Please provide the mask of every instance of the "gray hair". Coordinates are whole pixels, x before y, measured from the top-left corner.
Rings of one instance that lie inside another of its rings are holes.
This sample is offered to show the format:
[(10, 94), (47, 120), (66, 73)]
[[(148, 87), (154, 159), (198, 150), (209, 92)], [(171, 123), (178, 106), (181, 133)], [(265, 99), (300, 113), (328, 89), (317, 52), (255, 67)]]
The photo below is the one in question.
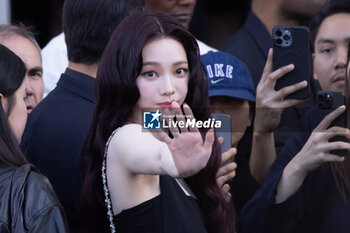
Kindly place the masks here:
[(27, 39), (35, 45), (39, 52), (40, 53), (41, 53), (41, 49), (35, 37), (31, 27), (26, 26), (22, 24), (14, 25), (10, 25), (0, 24), (0, 41), (5, 40), (15, 35), (23, 37)]

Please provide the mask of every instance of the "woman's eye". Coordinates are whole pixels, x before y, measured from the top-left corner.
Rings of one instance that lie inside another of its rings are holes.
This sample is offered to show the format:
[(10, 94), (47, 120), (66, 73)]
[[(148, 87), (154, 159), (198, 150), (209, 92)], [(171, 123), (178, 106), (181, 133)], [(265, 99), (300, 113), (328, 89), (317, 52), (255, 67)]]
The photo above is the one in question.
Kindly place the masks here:
[(156, 73), (153, 71), (147, 71), (149, 72), (145, 72), (144, 71), (143, 76), (151, 78), (156, 77)]
[(174, 72), (178, 75), (186, 75), (188, 71), (187, 69), (181, 68), (179, 69), (178, 69)]

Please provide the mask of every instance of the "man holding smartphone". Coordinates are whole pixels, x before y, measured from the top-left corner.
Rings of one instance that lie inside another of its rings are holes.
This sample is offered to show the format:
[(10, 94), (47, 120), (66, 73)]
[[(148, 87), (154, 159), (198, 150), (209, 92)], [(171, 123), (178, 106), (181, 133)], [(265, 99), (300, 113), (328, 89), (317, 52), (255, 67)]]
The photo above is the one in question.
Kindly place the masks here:
[(209, 89), (209, 97), (212, 114), (224, 114), (230, 117), (231, 123), (231, 128), (223, 127), (230, 132), (230, 136), (222, 140), (230, 140), (229, 145), (233, 148), (222, 151), (225, 158), (231, 160), (231, 164), (224, 161), (225, 167), (232, 166), (233, 159), (238, 165), (234, 180), (228, 182), (231, 187), (232, 200), (234, 201), (237, 214), (243, 206), (255, 192), (257, 187), (253, 178), (251, 178), (249, 170), (249, 157), (251, 145), (251, 136), (247, 135), (243, 141), (242, 139), (246, 133), (247, 129), (251, 125), (253, 117), (255, 105), (255, 89), (249, 72), (244, 63), (232, 55), (222, 52), (210, 52), (200, 57), (208, 73)]
[[(306, 115), (301, 128), (288, 142), (273, 165), (261, 189), (246, 205), (238, 221), (238, 232), (282, 232), (335, 233), (348, 232), (350, 215), (350, 181), (348, 173), (350, 165), (348, 156), (340, 156), (332, 152), (339, 149), (350, 151), (350, 143), (341, 141), (334, 142), (330, 140), (336, 136), (343, 136), (350, 139), (350, 131), (341, 127), (329, 127), (345, 110), (344, 104), (329, 114), (318, 124), (317, 108), (311, 109)], [(345, 87), (346, 70), (348, 59), (348, 45), (350, 37), (350, 1), (331, 0), (323, 10), (314, 17), (310, 28), (313, 33), (315, 49), (313, 56), (314, 64), (314, 78), (318, 80), (323, 90), (343, 91)]]
[[(272, 72), (272, 51), (270, 51), (267, 63), (261, 81), (258, 86), (256, 101), (257, 108), (255, 110), (255, 92), (253, 83), (248, 70), (244, 63), (232, 55), (222, 52), (209, 52), (201, 57), (203, 63), (207, 70), (208, 75), (210, 104), (212, 113), (221, 113), (228, 114), (231, 118), (232, 125), (231, 132), (231, 147), (237, 147), (237, 153), (235, 161), (237, 162), (237, 175), (231, 184), (232, 187), (231, 192), (237, 213), (252, 196), (262, 183), (271, 166), (276, 156), (273, 137), (273, 130), (277, 127), (283, 109), (300, 102), (300, 100), (284, 100), (285, 96), (306, 87), (307, 82), (289, 86), (280, 91), (275, 91), (274, 87), (276, 80), (294, 69), (286, 66)], [(223, 152), (223, 156), (230, 153), (232, 149)], [(252, 122), (254, 112), (256, 113), (253, 127)]]

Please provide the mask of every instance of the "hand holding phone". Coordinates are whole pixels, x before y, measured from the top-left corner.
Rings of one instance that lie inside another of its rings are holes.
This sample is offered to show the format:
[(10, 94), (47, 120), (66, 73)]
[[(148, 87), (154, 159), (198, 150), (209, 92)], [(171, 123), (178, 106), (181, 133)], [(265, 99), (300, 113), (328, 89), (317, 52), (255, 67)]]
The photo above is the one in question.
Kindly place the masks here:
[(226, 114), (212, 114), (212, 118), (213, 118), (217, 121), (221, 121), (221, 128), (219, 128), (215, 129), (215, 130), (217, 137), (222, 137), (224, 141), (223, 142), (221, 145), (221, 149), (222, 153), (225, 152), (231, 148), (232, 135), (231, 130), (231, 119), (230, 115)]
[[(228, 185), (224, 183), (226, 183), (235, 176), (236, 172), (235, 171), (237, 165), (232, 161), (237, 151), (231, 145), (232, 141), (231, 124), (231, 119), (230, 115), (226, 114), (212, 114), (212, 118), (216, 120), (221, 120), (221, 128), (216, 128), (216, 134), (218, 138), (222, 137), (224, 141), (221, 144), (221, 159), (226, 162), (221, 162), (221, 166), (218, 170), (217, 175), (216, 173), (217, 178), (217, 182), (218, 186), (222, 189), (224, 193), (229, 193), (228, 188), (226, 191), (224, 185)], [(224, 167), (229, 164), (232, 163), (232, 165)], [(230, 196), (228, 196), (227, 200), (230, 200)]]
[[(299, 83), (304, 80), (309, 80), (312, 75), (312, 71), (311, 66), (312, 62), (310, 44), (310, 33), (308, 28), (303, 26), (275, 26), (272, 33), (273, 41), (273, 69), (274, 71), (282, 67), (290, 64), (294, 64), (294, 70), (278, 79), (275, 86), (275, 90), (277, 91), (284, 87)], [(309, 98), (310, 88), (309, 86), (286, 96), (286, 99), (305, 99)]]
[[(319, 91), (317, 95), (318, 117), (318, 122), (321, 122), (324, 117), (337, 108), (343, 105), (345, 105), (345, 98), (344, 94), (340, 92), (326, 91)], [(346, 128), (346, 114), (344, 111), (344, 113), (335, 119), (329, 127), (337, 126), (339, 127)], [(335, 136), (328, 141), (332, 142), (337, 141), (342, 141), (346, 142), (348, 141), (346, 137), (342, 136)], [(348, 152), (345, 150), (336, 150), (332, 151), (329, 151), (333, 154), (336, 154), (340, 156), (345, 156)]]

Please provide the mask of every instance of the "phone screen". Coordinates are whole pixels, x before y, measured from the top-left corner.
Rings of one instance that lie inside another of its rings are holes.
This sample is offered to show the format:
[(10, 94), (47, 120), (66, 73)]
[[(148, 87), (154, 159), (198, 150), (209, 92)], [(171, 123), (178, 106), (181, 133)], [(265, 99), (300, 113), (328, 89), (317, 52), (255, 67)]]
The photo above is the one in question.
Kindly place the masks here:
[(216, 130), (215, 128), (217, 137), (223, 137), (224, 140), (221, 146), (222, 153), (225, 152), (231, 148), (231, 140), (232, 142), (231, 135), (231, 119), (230, 115), (226, 114), (212, 114), (212, 118), (213, 118), (216, 120), (220, 120), (221, 122), (221, 128), (217, 128)]

